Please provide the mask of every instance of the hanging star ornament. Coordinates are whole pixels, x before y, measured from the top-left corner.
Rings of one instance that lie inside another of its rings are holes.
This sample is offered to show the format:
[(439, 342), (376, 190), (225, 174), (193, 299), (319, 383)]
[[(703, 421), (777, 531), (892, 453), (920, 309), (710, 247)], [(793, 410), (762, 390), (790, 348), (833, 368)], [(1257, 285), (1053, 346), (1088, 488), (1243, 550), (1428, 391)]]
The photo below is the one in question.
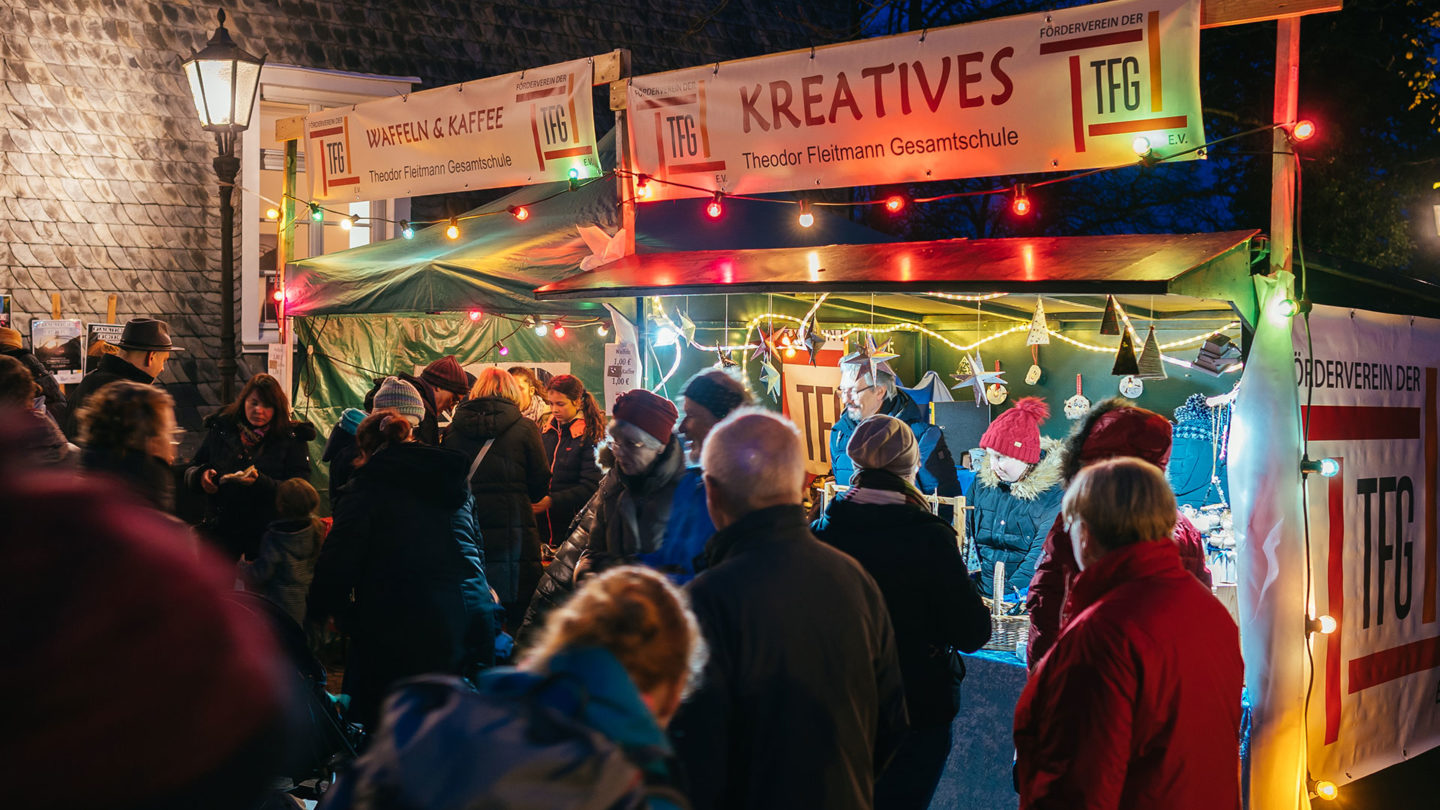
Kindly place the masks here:
[(841, 358), (840, 365), (855, 365), (865, 367), (873, 383), (877, 371), (884, 371), (892, 376), (896, 376), (888, 361), (898, 358), (898, 354), (878, 348), (872, 335), (867, 333), (861, 340), (857, 350)]
[(826, 342), (826, 338), (814, 332), (810, 332), (803, 338), (803, 342), (809, 355), (809, 361), (811, 366), (816, 366), (818, 353), (822, 349)]
[(717, 349), (716, 353), (718, 357), (718, 361), (715, 365), (716, 368), (727, 369), (738, 366), (738, 364), (732, 357), (731, 351), (721, 349)]
[(773, 329), (769, 334), (757, 326), (755, 331), (758, 339), (758, 343), (752, 346), (749, 360), (759, 359), (766, 362), (770, 361), (774, 355), (773, 339), (774, 335)]
[(693, 343), (693, 339), (696, 331), (696, 327), (692, 320), (684, 313), (679, 313), (679, 326), (680, 332), (687, 343)]
[(964, 373), (953, 375), (958, 380), (956, 385), (952, 386), (953, 390), (969, 387), (973, 388), (976, 406), (981, 408), (986, 400), (986, 386), (993, 384), (1005, 385), (1004, 372), (997, 371), (991, 372), (985, 371), (985, 366), (978, 349), (968, 359), (969, 365), (968, 374)]
[(777, 369), (767, 360), (762, 363), (761, 370), (761, 381), (765, 386), (768, 394), (778, 402), (781, 383), (781, 376)]

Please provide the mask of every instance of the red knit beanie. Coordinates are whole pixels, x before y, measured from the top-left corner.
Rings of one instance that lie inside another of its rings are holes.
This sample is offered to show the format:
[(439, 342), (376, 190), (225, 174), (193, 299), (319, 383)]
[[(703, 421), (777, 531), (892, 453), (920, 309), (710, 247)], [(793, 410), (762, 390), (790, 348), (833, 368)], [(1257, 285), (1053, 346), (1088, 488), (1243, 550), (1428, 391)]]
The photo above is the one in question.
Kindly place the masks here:
[(1049, 417), (1049, 410), (1044, 400), (1036, 397), (1028, 397), (1018, 400), (1012, 408), (1002, 413), (993, 421), (980, 440), (981, 447), (1029, 464), (1037, 463), (1041, 457), (1039, 425)]
[(447, 355), (427, 365), (420, 375), (420, 379), (435, 387), (463, 396), (469, 392), (466, 373), (453, 355)]
[(1082, 467), (1104, 460), (1121, 456), (1137, 457), (1163, 469), (1168, 462), (1172, 443), (1172, 427), (1169, 421), (1157, 413), (1136, 407), (1121, 407), (1104, 413), (1095, 422), (1082, 444), (1080, 462)]
[(629, 423), (658, 440), (662, 444), (668, 444), (678, 418), (678, 410), (669, 400), (643, 389), (634, 389), (617, 396), (611, 415), (617, 420)]

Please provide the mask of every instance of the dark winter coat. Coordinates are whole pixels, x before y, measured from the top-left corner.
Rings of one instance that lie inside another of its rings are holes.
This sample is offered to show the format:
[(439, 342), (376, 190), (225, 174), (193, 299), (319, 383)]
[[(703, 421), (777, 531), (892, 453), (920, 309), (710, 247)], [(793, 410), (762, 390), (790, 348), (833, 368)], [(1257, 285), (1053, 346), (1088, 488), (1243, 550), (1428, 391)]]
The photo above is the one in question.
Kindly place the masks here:
[[(577, 517), (570, 535), (557, 551), (536, 588), (517, 638), (522, 644), (543, 625), (545, 615), (568, 598), (575, 589), (575, 570), (583, 566), (594, 572), (613, 565), (634, 562), (639, 555), (653, 552), (661, 546), (667, 529), (675, 490), (684, 471), (684, 451), (678, 437), (673, 437), (646, 474), (636, 477), (623, 475), (611, 464), (598, 489)], [(606, 445), (600, 452), (608, 456), (609, 450)]]
[(1137, 543), (1108, 553), (1077, 578), (1066, 608), (1074, 617), (1027, 682), (1015, 711), (1014, 732), (1021, 808), (1107, 809), (1238, 810), (1240, 806), (1239, 747), (1243, 669), (1237, 627), (1222, 604), (1182, 566), (1175, 544), (1163, 541)]
[(537, 426), (522, 417), (515, 404), (506, 399), (490, 397), (467, 401), (458, 408), (442, 446), (463, 453), (468, 467), (488, 439), (495, 441), (470, 480), (470, 487), (475, 497), (475, 509), (487, 563), (487, 577), (514, 620), (518, 621), (542, 573), (540, 546), (532, 505), (546, 496), (551, 477)]
[(270, 524), (262, 539), (258, 556), (254, 562), (241, 561), (239, 569), (249, 591), (263, 596), (282, 608), (299, 625), (305, 621), (307, 597), (324, 538), (323, 523), (306, 519), (278, 520)]
[(992, 597), (995, 562), (1004, 562), (1006, 582), (1004, 598), (1011, 598), (1029, 586), (1049, 528), (1059, 513), (1063, 491), (1060, 485), (1060, 444), (1057, 440), (1041, 437), (1042, 458), (1024, 477), (1012, 484), (1001, 482), (992, 467), (992, 453), (987, 453), (965, 502), (974, 509), (967, 511), (967, 538), (972, 544), (980, 564), (978, 583), (983, 596)]
[(585, 442), (583, 437), (586, 425), (583, 418), (577, 418), (562, 426), (553, 419), (542, 433), (545, 455), (549, 461), (551, 476), (549, 496), (551, 500), (549, 510), (536, 516), (541, 540), (553, 546), (563, 543), (577, 514), (598, 488), (602, 473), (595, 459), (595, 442)]
[[(946, 443), (942, 430), (929, 422), (917, 404), (903, 391), (897, 389), (896, 394), (885, 401), (879, 413), (897, 418), (909, 425), (915, 434), (921, 459), (921, 465), (916, 477), (916, 485), (923, 493), (951, 497), (962, 494), (956, 471), (957, 464)], [(859, 424), (842, 410), (842, 415), (833, 427), (830, 437), (830, 450), (833, 474), (838, 485), (848, 486), (855, 468), (846, 451), (850, 439)]]
[(894, 636), (880, 588), (855, 560), (816, 540), (809, 530), (804, 509), (797, 505), (758, 509), (718, 532), (706, 547), (707, 567), (686, 587), (711, 654), (696, 691), (681, 707), (671, 726), (672, 739), (691, 779), (691, 798), (696, 808), (871, 808), (874, 778), (884, 768), (907, 729), (904, 690)]
[(982, 603), (959, 552), (954, 529), (934, 515), (911, 504), (861, 504), (844, 498), (833, 500), (821, 518), (811, 524), (815, 537), (853, 557), (875, 580), (883, 594), (894, 631), (911, 727), (923, 728), (950, 724), (959, 709), (959, 689), (964, 667), (952, 651), (974, 652), (987, 642), (991, 634), (990, 613)]
[(107, 354), (101, 357), (97, 366), (82, 378), (68, 404), (69, 410), (64, 420), (59, 422), (66, 435), (73, 441), (77, 441), (79, 436), (79, 411), (91, 395), (106, 384), (119, 380), (127, 380), (147, 384), (154, 384), (156, 378), (117, 355)]
[(356, 438), (358, 426), (368, 414), (366, 412), (351, 408), (344, 411), (329, 435), (322, 451), (321, 460), (328, 464), (328, 488), (332, 513), (335, 505), (343, 494), (343, 488), (353, 474), (356, 467), (355, 463), (359, 456), (359, 448)]
[[(186, 487), (202, 493), (201, 478), (206, 469), (216, 470), (219, 490), (215, 495), (205, 494), (205, 519), (202, 529), (231, 559), (242, 555), (252, 560), (258, 552), (261, 537), (270, 523), (276, 519), (275, 494), (279, 482), (291, 478), (309, 479), (312, 471), (307, 444), (316, 437), (316, 430), (309, 422), (290, 422), (279, 428), (272, 428), (252, 452), (243, 447), (238, 421), (242, 416), (221, 412), (205, 419), (208, 432), (185, 474)], [(257, 480), (251, 485), (218, 482), (218, 476), (244, 470), (253, 465), (258, 473)]]
[(0, 348), (0, 354), (13, 357), (21, 362), (30, 372), (35, 383), (39, 385), (45, 398), (45, 410), (54, 420), (57, 425), (66, 425), (69, 413), (68, 401), (54, 375), (31, 351), (21, 348)]
[(468, 670), (493, 660), (494, 614), (473, 508), (474, 500), (464, 479), (470, 461), (461, 453), (407, 442), (380, 450), (356, 471), (318, 560), (309, 592), (307, 617), (312, 623), (334, 615), (353, 639), (343, 687), (352, 698), (352, 715), (363, 722), (373, 716), (388, 685), (401, 678), (424, 673), (470, 674)]
[(147, 453), (123, 449), (86, 447), (81, 451), (80, 464), (87, 471), (106, 474), (120, 480), (136, 495), (140, 497), (149, 505), (164, 512), (173, 513), (175, 508), (174, 477), (170, 466), (160, 459)]

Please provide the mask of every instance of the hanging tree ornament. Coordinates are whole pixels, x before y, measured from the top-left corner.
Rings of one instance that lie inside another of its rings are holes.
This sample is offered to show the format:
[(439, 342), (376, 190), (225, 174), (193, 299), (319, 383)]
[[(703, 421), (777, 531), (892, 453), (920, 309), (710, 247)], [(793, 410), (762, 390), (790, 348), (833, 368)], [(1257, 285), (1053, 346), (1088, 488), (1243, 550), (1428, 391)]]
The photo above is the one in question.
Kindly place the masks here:
[(1042, 300), (1038, 296), (1026, 342), (1028, 346), (1049, 345), (1050, 337)]
[(982, 407), (986, 400), (986, 385), (996, 383), (1004, 383), (1003, 372), (987, 372), (979, 351), (977, 348), (968, 359), (969, 369), (967, 374), (958, 374), (954, 375), (959, 382), (951, 388), (955, 390), (967, 387), (973, 388), (976, 407)]
[(1162, 353), (1159, 347), (1155, 328), (1153, 323), (1149, 328), (1142, 352), (1138, 359), (1138, 377), (1143, 380), (1164, 380), (1168, 378), (1164, 365)]
[(1065, 401), (1064, 408), (1064, 415), (1071, 420), (1078, 420), (1085, 417), (1091, 407), (1091, 401), (1083, 395), (1082, 382), (1082, 374), (1076, 373), (1076, 394)]
[(1039, 345), (1030, 345), (1030, 350), (1032, 358), (1032, 364), (1027, 371), (1024, 380), (1026, 384), (1034, 386), (1040, 384), (1045, 378), (1045, 373), (1039, 363), (1038, 356)]
[(817, 355), (826, 343), (826, 338), (812, 330), (804, 336), (802, 341), (808, 353), (810, 365), (816, 366), (817, 362)]
[(781, 382), (781, 375), (768, 360), (761, 363), (761, 381), (765, 386), (768, 394), (778, 402), (779, 397)]
[(758, 338), (758, 343), (752, 346), (749, 360), (759, 359), (767, 362), (773, 358), (775, 349), (773, 344), (775, 334), (773, 330), (767, 333), (757, 325), (755, 330)]
[(1121, 378), (1118, 384), (1118, 390), (1121, 395), (1130, 399), (1136, 399), (1144, 392), (1144, 385), (1140, 377), (1132, 375), (1128, 375)]
[(1121, 376), (1139, 374), (1139, 369), (1133, 341), (1130, 333), (1127, 329), (1123, 334), (1112, 369), (1112, 375)]
[(679, 314), (680, 323), (679, 327), (681, 336), (684, 338), (685, 342), (693, 344), (696, 327), (687, 314), (683, 312)]
[(716, 352), (718, 360), (714, 367), (721, 369), (727, 369), (737, 367), (738, 363), (732, 358), (732, 352), (727, 350), (717, 348)]
[(876, 346), (873, 335), (866, 333), (861, 339), (856, 351), (841, 357), (840, 365), (854, 365), (862, 367), (862, 371), (868, 371), (872, 383), (876, 378), (877, 371), (883, 371), (898, 379), (888, 361), (899, 357), (896, 353), (883, 351)]
[[(989, 403), (997, 406), (1003, 403), (1006, 399), (1008, 395), (1008, 388), (1001, 382), (996, 382), (988, 386), (986, 390), (986, 398)], [(1000, 360), (995, 361), (995, 370), (997, 375), (1000, 374)]]
[(1107, 336), (1120, 335), (1122, 330), (1120, 319), (1118, 303), (1113, 295), (1108, 297), (1099, 333)]

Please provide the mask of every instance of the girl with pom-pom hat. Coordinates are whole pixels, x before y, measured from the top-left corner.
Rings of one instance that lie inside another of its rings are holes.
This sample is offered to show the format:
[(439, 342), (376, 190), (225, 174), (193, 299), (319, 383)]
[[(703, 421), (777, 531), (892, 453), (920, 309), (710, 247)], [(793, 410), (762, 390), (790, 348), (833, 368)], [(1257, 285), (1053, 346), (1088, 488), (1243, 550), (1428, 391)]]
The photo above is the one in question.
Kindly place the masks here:
[(992, 598), (995, 564), (1003, 561), (1005, 568), (1004, 600), (1017, 601), (1029, 584), (1047, 533), (1059, 511), (1062, 496), (1059, 441), (1041, 436), (1039, 427), (1050, 416), (1046, 403), (1038, 397), (1025, 397), (997, 417), (983, 435), (979, 445), (988, 451), (967, 496), (967, 504), (974, 507), (967, 516), (967, 530), (980, 564), (979, 584), (984, 595)]

